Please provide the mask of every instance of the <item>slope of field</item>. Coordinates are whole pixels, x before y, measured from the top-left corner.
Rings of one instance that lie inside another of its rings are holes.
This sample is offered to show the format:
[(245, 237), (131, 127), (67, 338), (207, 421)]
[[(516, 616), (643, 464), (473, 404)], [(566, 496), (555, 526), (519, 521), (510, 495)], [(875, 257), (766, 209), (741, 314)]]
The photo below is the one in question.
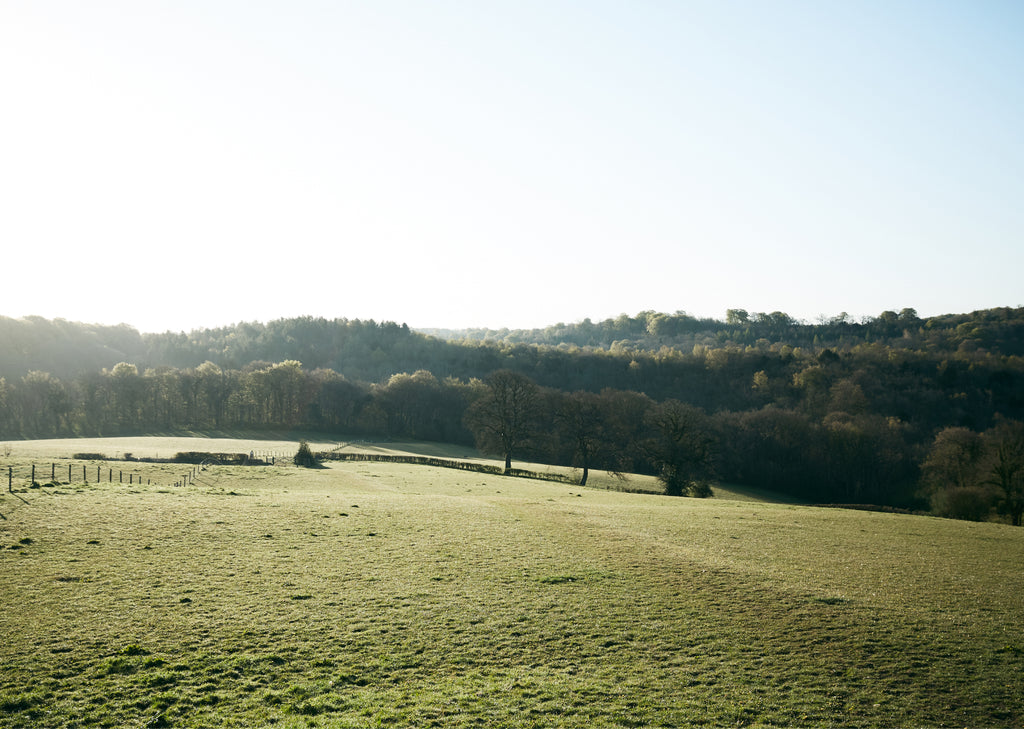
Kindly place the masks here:
[[(97, 454), (109, 459), (123, 459), (127, 453), (134, 458), (170, 458), (180, 452), (235, 453), (253, 453), (260, 457), (290, 458), (296, 452), (301, 438), (306, 440), (313, 451), (425, 456), (449, 459), (460, 459), (502, 466), (502, 461), (482, 456), (476, 449), (463, 446), (430, 442), (372, 441), (342, 437), (330, 438), (321, 433), (313, 434), (279, 433), (272, 436), (254, 433), (210, 436), (148, 436), (52, 439), (8, 441), (0, 445), (10, 453), (8, 460), (25, 465), (37, 461), (43, 468), (56, 459), (65, 470), (68, 459), (74, 454)], [(655, 477), (633, 474), (623, 479), (605, 471), (595, 470), (590, 472), (588, 487), (595, 488), (660, 494), (664, 489)], [(715, 485), (714, 498), (750, 501), (779, 501), (792, 502), (791, 498), (754, 489), (723, 485)], [(514, 466), (542, 474), (568, 474), (578, 479), (579, 472), (569, 468), (545, 464), (515, 462)], [(146, 469), (139, 470), (160, 471), (151, 467)], [(171, 473), (176, 469), (162, 469)]]
[[(4, 444), (11, 452), (11, 456), (19, 460), (70, 456), (75, 453), (92, 453), (101, 454), (111, 459), (121, 459), (126, 454), (139, 458), (169, 458), (180, 452), (200, 451), (218, 453), (242, 453), (255, 452), (293, 455), (297, 450), (299, 438), (282, 433), (271, 436), (260, 437), (249, 434), (193, 437), (185, 435), (157, 436), (137, 436), (98, 438), (75, 438), (9, 441)], [(340, 442), (321, 439), (309, 438), (310, 447), (316, 450), (328, 450), (338, 446)]]
[(0, 512), (0, 727), (156, 726), (179, 727), (562, 726), (1010, 726), (1024, 723), (1024, 643), (1018, 630), (1024, 618), (1024, 530), (999, 525), (728, 500), (670, 499), (448, 470), (381, 463), (337, 463), (321, 469), (212, 466), (191, 486), (73, 483), (2, 494)]

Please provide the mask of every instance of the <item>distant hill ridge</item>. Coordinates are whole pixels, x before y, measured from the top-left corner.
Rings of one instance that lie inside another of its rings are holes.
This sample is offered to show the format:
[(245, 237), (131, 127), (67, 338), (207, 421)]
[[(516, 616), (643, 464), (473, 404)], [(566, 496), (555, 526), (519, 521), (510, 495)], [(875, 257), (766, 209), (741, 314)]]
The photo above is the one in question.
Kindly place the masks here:
[(650, 473), (656, 471), (655, 431), (696, 435), (680, 453), (700, 450), (703, 467), (728, 482), (785, 493), (816, 503), (870, 504), (918, 509), (930, 497), (935, 513), (984, 518), (996, 508), (1018, 520), (1016, 489), (1024, 477), (1024, 309), (1005, 308), (922, 319), (910, 308), (855, 322), (844, 315), (810, 325), (778, 312), (763, 314), (730, 309), (725, 321), (652, 313), (517, 332), (445, 332), (447, 340), (398, 323), (304, 317), (176, 333), (142, 334), (127, 325), (109, 327), (38, 318), (0, 319), (0, 438), (34, 438), (234, 429), (289, 429), (469, 445), (480, 441), (483, 425), (470, 423), (473, 406), (484, 401), (495, 373), (526, 379), (534, 389), (534, 427), (523, 447), (538, 462), (572, 466), (585, 454), (595, 468)]
[[(223, 327), (182, 332), (141, 333), (127, 324), (109, 326), (38, 317), (0, 318), (0, 377), (20, 377), (34, 370), (65, 378), (112, 367), (119, 362), (132, 362), (142, 369), (160, 367), (195, 367), (208, 360), (222, 367), (236, 368), (294, 359), (311, 369), (326, 368), (369, 380), (426, 367), (436, 374), (479, 375), (487, 371), (489, 357), (470, 357), (479, 367), (467, 359), (466, 347), (527, 345), (611, 352), (663, 352), (671, 349), (683, 354), (720, 348), (751, 347), (780, 351), (785, 347), (844, 352), (865, 344), (949, 354), (979, 352), (1000, 356), (1024, 356), (1024, 309), (1004, 307), (921, 319), (913, 309), (883, 312), (877, 317), (854, 321), (843, 314), (815, 323), (800, 322), (781, 312), (763, 313), (729, 310), (724, 320), (648, 311), (593, 323), (589, 320), (528, 330), (492, 329), (427, 329), (415, 331), (403, 323), (300, 317), (261, 322), (241, 322)], [(444, 362), (439, 372), (428, 364)], [(457, 371), (460, 360), (467, 371)]]

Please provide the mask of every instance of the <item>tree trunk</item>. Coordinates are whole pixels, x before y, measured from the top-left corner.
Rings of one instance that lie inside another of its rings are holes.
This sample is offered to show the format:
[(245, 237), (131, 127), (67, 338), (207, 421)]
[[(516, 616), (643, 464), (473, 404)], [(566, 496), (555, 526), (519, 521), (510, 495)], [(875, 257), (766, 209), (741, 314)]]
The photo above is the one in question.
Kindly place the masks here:
[(511, 452), (506, 452), (505, 457), (505, 461), (504, 470), (507, 475), (511, 469)]
[(589, 468), (584, 464), (582, 472), (582, 476), (579, 484), (581, 487), (586, 485), (588, 478), (589, 472)]

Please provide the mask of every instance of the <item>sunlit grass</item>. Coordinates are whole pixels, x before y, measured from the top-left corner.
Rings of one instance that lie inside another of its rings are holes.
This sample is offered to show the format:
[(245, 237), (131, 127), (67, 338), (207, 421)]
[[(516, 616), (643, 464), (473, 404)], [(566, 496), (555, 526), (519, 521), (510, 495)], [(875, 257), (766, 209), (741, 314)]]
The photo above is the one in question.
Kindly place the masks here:
[(675, 499), (397, 464), (339, 462), (323, 469), (212, 467), (188, 488), (69, 483), (0, 497), (0, 726), (287, 726), (296, 727), (441, 726), (1011, 726), (1024, 722), (1024, 645), (1018, 629), (1024, 616), (1024, 531), (1000, 525), (740, 501)]
[[(294, 455), (303, 434), (280, 434), (254, 438), (252, 433), (196, 437), (185, 435), (113, 437), (109, 438), (80, 438), (4, 441), (3, 446), (11, 451), (11, 457), (19, 460), (69, 456), (75, 453), (100, 453), (111, 459), (121, 459), (126, 453), (138, 458), (172, 458), (177, 452), (199, 451), (225, 453), (247, 453), (251, 451)], [(340, 444), (336, 441), (313, 436), (307, 438), (312, 448), (319, 450), (335, 448)]]
[[(344, 436), (329, 437), (322, 434), (279, 433), (275, 438), (261, 437), (251, 433), (196, 436), (181, 435), (102, 438), (80, 438), (14, 441), (3, 444), (11, 452), (9, 460), (27, 467), (35, 460), (42, 469), (39, 473), (49, 478), (49, 464), (56, 460), (66, 481), (68, 457), (75, 453), (93, 453), (103, 455), (110, 459), (122, 459), (128, 453), (135, 459), (146, 458), (168, 459), (180, 452), (239, 453), (253, 453), (260, 457), (292, 457), (298, 449), (300, 440), (307, 440), (313, 452), (330, 452), (425, 456), (449, 459), (459, 459), (501, 466), (502, 460), (481, 455), (476, 449), (465, 446), (427, 442), (374, 441)], [(625, 479), (605, 471), (595, 470), (590, 473), (588, 487), (656, 493), (663, 490), (655, 477), (631, 474)], [(567, 475), (578, 479), (581, 474), (576, 469), (539, 463), (517, 461), (514, 465), (540, 474)], [(725, 498), (758, 499), (733, 488), (719, 488), (717, 495)], [(73, 477), (81, 481), (81, 470), (75, 470)], [(145, 471), (148, 467), (139, 465), (136, 470)], [(82, 464), (74, 462), (79, 469)]]

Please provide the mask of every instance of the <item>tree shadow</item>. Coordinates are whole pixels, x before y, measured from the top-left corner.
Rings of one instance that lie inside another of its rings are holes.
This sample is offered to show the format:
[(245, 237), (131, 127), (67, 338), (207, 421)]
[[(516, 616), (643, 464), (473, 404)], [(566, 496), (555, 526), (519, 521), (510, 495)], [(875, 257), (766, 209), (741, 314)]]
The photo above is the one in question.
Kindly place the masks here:
[(319, 460), (314, 461), (316, 462), (308, 463), (302, 463), (304, 464), (297, 463), (293, 464), (301, 468), (309, 469), (313, 470), (320, 469), (325, 469), (329, 467)]

